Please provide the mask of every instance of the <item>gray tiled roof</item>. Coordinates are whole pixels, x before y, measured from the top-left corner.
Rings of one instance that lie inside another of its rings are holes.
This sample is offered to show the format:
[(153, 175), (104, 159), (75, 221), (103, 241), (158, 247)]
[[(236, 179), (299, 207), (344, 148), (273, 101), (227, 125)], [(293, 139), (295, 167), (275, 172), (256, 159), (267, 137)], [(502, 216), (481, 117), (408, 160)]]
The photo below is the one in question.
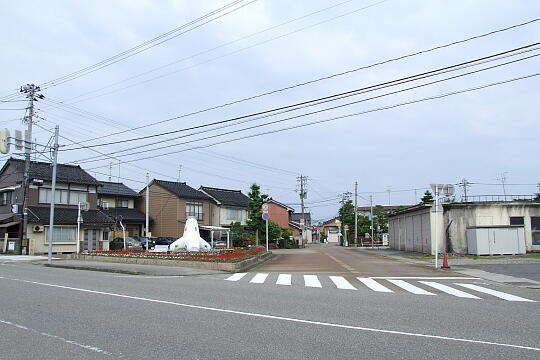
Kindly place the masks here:
[[(57, 182), (64, 183), (70, 183), (84, 185), (99, 185), (98, 181), (79, 166), (71, 165), (57, 164)], [(30, 171), (30, 177), (34, 179), (39, 179), (47, 181), (52, 181), (52, 164), (41, 162), (31, 162)], [(8, 161), (12, 163), (19, 172), (24, 172), (24, 160), (11, 158)]]
[[(292, 213), (290, 217), (290, 220), (295, 222), (299, 222), (302, 216), (302, 214), (300, 213)], [(304, 213), (304, 219), (307, 221), (311, 221), (311, 214), (309, 213)]]
[(107, 182), (101, 181), (101, 186), (97, 188), (97, 193), (101, 195), (115, 195), (127, 197), (139, 197), (140, 195), (136, 192), (122, 183), (111, 182)]
[(111, 208), (113, 209), (103, 210), (104, 214), (105, 213), (112, 219), (116, 219), (117, 216), (120, 215), (123, 217), (123, 222), (130, 223), (144, 223), (146, 219), (145, 214), (139, 210), (134, 208)]
[(249, 201), (250, 201), (249, 197), (244, 194), (239, 190), (233, 190), (223, 189), (208, 187), (201, 186), (200, 190), (201, 190), (208, 194), (222, 204), (227, 205), (231, 205), (238, 206), (247, 207)]
[(211, 200), (211, 198), (205, 194), (189, 186), (185, 183), (181, 182), (173, 182), (161, 180), (154, 180), (154, 183), (166, 189), (181, 198), (196, 199), (207, 200)]
[[(89, 210), (82, 212), (83, 223), (88, 224), (105, 225), (115, 223), (107, 214), (100, 210)], [(73, 224), (77, 224), (77, 218), (78, 210), (70, 208), (55, 208), (55, 214), (54, 218), (55, 224), (62, 225)], [(49, 224), (50, 211), (50, 207), (28, 207), (28, 221), (31, 222), (45, 224)]]

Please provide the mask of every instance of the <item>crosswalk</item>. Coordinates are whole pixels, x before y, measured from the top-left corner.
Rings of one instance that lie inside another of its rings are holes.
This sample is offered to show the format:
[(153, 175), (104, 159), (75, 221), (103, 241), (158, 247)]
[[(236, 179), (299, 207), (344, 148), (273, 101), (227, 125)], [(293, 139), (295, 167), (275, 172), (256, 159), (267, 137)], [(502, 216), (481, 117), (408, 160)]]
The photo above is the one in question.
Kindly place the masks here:
[[(339, 290), (353, 290), (367, 289), (375, 292), (392, 293), (400, 291), (416, 295), (435, 296), (442, 294), (468, 299), (482, 299), (493, 297), (508, 301), (525, 302), (535, 302), (532, 300), (475, 284), (463, 282), (471, 279), (467, 278), (376, 278), (366, 277), (346, 278), (342, 276), (300, 275), (295, 275), (293, 280), (293, 274), (247, 273), (236, 273), (224, 278), (230, 282), (247, 282), (251, 284), (272, 284), (283, 286), (299, 285), (311, 288), (321, 288), (329, 286)], [(463, 288), (469, 290), (464, 292)], [(441, 283), (447, 281), (451, 283)]]

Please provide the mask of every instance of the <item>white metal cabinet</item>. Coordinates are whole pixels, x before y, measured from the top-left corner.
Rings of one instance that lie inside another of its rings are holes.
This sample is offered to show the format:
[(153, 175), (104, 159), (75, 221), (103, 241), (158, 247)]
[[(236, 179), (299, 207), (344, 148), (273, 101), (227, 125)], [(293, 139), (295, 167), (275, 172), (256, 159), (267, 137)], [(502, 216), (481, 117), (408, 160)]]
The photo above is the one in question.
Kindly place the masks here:
[(467, 229), (468, 253), (475, 255), (491, 255), (514, 254), (522, 254), (526, 253), (525, 243), (524, 228), (522, 227), (510, 226), (500, 226), (498, 227), (473, 227)]

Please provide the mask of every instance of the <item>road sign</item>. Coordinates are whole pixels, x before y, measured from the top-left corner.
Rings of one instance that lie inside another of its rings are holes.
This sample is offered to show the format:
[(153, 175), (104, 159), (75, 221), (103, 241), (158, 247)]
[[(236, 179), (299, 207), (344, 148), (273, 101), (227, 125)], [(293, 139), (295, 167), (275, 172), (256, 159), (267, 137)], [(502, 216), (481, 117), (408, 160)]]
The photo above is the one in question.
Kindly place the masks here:
[(345, 225), (344, 228), (345, 230), (349, 230), (349, 226), (347, 225)]
[(269, 218), (269, 214), (267, 213), (263, 213), (262, 215), (262, 219), (264, 220), (268, 220)]
[(268, 213), (269, 205), (265, 203), (266, 204), (263, 204), (261, 209), (263, 210), (261, 211)]

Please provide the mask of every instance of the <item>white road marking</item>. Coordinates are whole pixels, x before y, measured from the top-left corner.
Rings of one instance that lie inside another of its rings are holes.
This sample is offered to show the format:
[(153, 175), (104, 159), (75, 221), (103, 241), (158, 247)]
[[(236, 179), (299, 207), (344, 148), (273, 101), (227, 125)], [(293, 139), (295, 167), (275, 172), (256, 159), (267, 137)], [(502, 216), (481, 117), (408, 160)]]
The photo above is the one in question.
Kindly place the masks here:
[(421, 281), (419, 282), (444, 292), (448, 294), (453, 295), (458, 297), (476, 299), (482, 299), (476, 296), (454, 288), (436, 282), (426, 281)]
[(27, 327), (22, 325), (3, 320), (0, 320), (0, 323), (18, 328), (27, 331), (47, 337), (51, 338), (73, 345), (89, 350), (106, 355), (115, 355), (111, 353), (97, 347), (83, 344), (70, 340), (64, 338), (59, 336), (50, 334), (33, 329)]
[(277, 285), (291, 285), (292, 281), (292, 275), (290, 274), (279, 274), (278, 278), (276, 282)]
[(380, 284), (376, 281), (371, 278), (365, 278), (357, 277), (358, 280), (371, 289), (378, 292), (393, 292), (392, 290)]
[(482, 287), (477, 285), (464, 283), (454, 283), (457, 285), (473, 290), (491, 295), (508, 301), (534, 302), (536, 302), (535, 301), (527, 299), (517, 296), (502, 292)]
[(264, 283), (269, 274), (267, 273), (257, 273), (251, 280), (250, 282), (253, 283)]
[(450, 337), (393, 330), (372, 328), (333, 323), (270, 315), (258, 313), (254, 313), (195, 305), (155, 299), (139, 297), (115, 293), (106, 292), (88, 289), (78, 288), (54, 284), (44, 283), (26, 280), (8, 278), (0, 276), (0, 279), (2, 279), (49, 287), (95, 294), (149, 302), (159, 304), (164, 304), (193, 309), (203, 310), (251, 317), (269, 319), (290, 322), (312, 325), (324, 326), (328, 327), (379, 333), (415, 337), (458, 342), (496, 346), (535, 351), (540, 351), (540, 348), (528, 346), (495, 342), (489, 341)]
[(370, 277), (368, 278), (375, 279), (400, 279), (421, 280), (478, 280), (482, 278), (474, 277), (415, 277), (411, 276), (407, 277), (391, 276), (389, 277)]
[(329, 277), (334, 284), (335, 284), (338, 289), (342, 289), (357, 290), (352, 284), (343, 277), (339, 276), (329, 276)]
[(247, 273), (236, 273), (231, 276), (225, 279), (225, 280), (232, 281), (237, 281), (243, 278)]
[(316, 275), (304, 275), (304, 280), (306, 288), (307, 287), (314, 287), (321, 288), (322, 286)]
[(401, 288), (405, 290), (414, 294), (425, 295), (434, 295), (436, 294), (427, 291), (418, 287), (408, 283), (402, 280), (398, 280), (388, 279), (388, 281)]

